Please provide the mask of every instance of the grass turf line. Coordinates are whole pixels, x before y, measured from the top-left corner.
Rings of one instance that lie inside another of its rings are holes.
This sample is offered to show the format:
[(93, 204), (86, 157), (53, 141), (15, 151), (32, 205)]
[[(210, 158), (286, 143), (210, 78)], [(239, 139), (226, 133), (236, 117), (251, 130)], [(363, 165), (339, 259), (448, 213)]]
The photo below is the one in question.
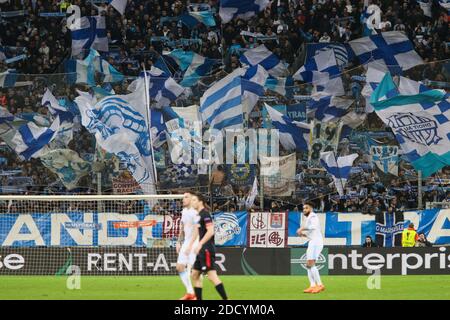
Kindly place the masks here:
[[(221, 277), (228, 295), (232, 300), (268, 300), (272, 299), (291, 300), (333, 299), (411, 299), (450, 300), (450, 275), (429, 275), (425, 276), (410, 275), (406, 276), (381, 276), (381, 289), (375, 289), (369, 290), (366, 284), (369, 276), (321, 276), (327, 290), (319, 294), (305, 294), (301, 291), (309, 284), (306, 276), (225, 276)], [(0, 299), (136, 299), (175, 300), (181, 297), (185, 292), (180, 280), (177, 276), (134, 276), (130, 277), (122, 276), (81, 276), (81, 290), (70, 290), (66, 288), (67, 276), (0, 276)], [(204, 283), (204, 299), (216, 300), (220, 297), (210, 282), (205, 278)]]

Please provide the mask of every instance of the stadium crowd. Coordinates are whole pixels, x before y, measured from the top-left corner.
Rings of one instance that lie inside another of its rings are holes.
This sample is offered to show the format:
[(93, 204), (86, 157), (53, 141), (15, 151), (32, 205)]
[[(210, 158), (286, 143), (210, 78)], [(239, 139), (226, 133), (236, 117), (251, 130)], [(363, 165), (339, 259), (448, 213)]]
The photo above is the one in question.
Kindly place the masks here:
[[(71, 4), (80, 6), (82, 15), (105, 15), (110, 52), (106, 55), (109, 63), (126, 76), (138, 76), (143, 62), (149, 69), (162, 53), (178, 48), (192, 51), (224, 63), (211, 76), (202, 80), (189, 98), (176, 105), (198, 104), (196, 90), (202, 91), (217, 78), (240, 66), (239, 57), (241, 49), (252, 48), (263, 39), (265, 46), (287, 63), (293, 73), (301, 66), (305, 53), (305, 44), (313, 42), (347, 42), (362, 36), (363, 26), (361, 20), (364, 1), (298, 0), (286, 1), (276, 0), (257, 18), (246, 21), (239, 18), (221, 26), (218, 13), (218, 1), (195, 1), (139, 0), (129, 1), (124, 16), (106, 4), (80, 0), (72, 1), (62, 0), (40, 1), (11, 0), (0, 4), (0, 12), (26, 10), (23, 16), (0, 16), (0, 48), (15, 50), (14, 55), (25, 52), (26, 59), (7, 64), (5, 55), (0, 50), (0, 72), (14, 68), (28, 84), (12, 88), (0, 88), (0, 105), (15, 115), (22, 114), (47, 115), (48, 109), (40, 104), (46, 86), (52, 85), (54, 96), (67, 97), (70, 102), (76, 97), (76, 86), (63, 83), (64, 61), (71, 56), (71, 36), (64, 17), (41, 17), (42, 12), (64, 12)], [(294, 196), (288, 201), (275, 197), (265, 199), (265, 207), (274, 210), (289, 209), (298, 210), (298, 206), (304, 199), (312, 199), (320, 209), (374, 214), (386, 210), (403, 210), (417, 207), (417, 174), (406, 161), (401, 160), (398, 177), (389, 184), (383, 184), (372, 167), (370, 157), (360, 148), (356, 150), (360, 155), (355, 164), (358, 169), (349, 179), (347, 195), (339, 198), (331, 179), (324, 172), (309, 168), (303, 154), (298, 155), (297, 174), (292, 180), (297, 184)], [(441, 62), (449, 57), (448, 15), (445, 10), (437, 5), (432, 6), (432, 18), (425, 16), (417, 1), (399, 0), (395, 1), (372, 1), (382, 9), (382, 31), (396, 30), (405, 32), (427, 65), (412, 69), (408, 75), (415, 80), (430, 80), (450, 84), (450, 62)], [(23, 162), (6, 145), (2, 145), (0, 152), (3, 192), (14, 192), (10, 185), (26, 183), (15, 192), (40, 193), (58, 193), (69, 192), (60, 184), (56, 175), (42, 165), (38, 158)], [(213, 210), (243, 210), (251, 185), (237, 186), (230, 183), (224, 168), (215, 168), (211, 179), (200, 175), (186, 179), (165, 175), (166, 170), (161, 170), (159, 189), (176, 193), (180, 186), (187, 188), (201, 187), (214, 192)], [(424, 202), (437, 202), (450, 201), (450, 168), (446, 168), (423, 182)], [(190, 29), (176, 18), (190, 5), (209, 5), (215, 13), (217, 27), (207, 27), (201, 23)], [(96, 140), (78, 123), (75, 138), (68, 147), (82, 155), (94, 154)], [(389, 131), (373, 113), (355, 132)], [(94, 174), (86, 176), (78, 182), (80, 187), (70, 193), (92, 192), (97, 182)], [(363, 84), (348, 77), (345, 88), (364, 106), (364, 100), (360, 94)], [(259, 127), (263, 121), (259, 104), (249, 126)], [(126, 93), (126, 81), (112, 86), (116, 93)], [(31, 179), (12, 179), (10, 174), (2, 173), (20, 169), (18, 176)], [(297, 94), (308, 94), (308, 86), (297, 84)], [(278, 95), (271, 96), (282, 104), (294, 102)], [(112, 191), (111, 183), (103, 184), (104, 192)], [(254, 34), (261, 38), (240, 35), (242, 31)], [(171, 164), (166, 154), (161, 161), (167, 166)], [(174, 70), (174, 79), (180, 75)]]

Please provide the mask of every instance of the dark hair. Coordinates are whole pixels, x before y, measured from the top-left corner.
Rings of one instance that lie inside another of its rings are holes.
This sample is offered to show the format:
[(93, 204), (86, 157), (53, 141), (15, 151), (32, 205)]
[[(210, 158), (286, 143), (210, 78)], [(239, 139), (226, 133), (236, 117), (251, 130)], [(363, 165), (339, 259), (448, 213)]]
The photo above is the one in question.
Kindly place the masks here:
[(208, 210), (210, 209), (208, 203), (208, 202), (205, 196), (202, 194), (198, 192), (194, 192), (193, 194), (192, 192), (192, 195), (197, 197), (199, 201), (201, 201), (204, 207), (208, 209)]
[(307, 205), (311, 207), (312, 208), (314, 208), (314, 206), (313, 202), (309, 201), (305, 201), (303, 204), (303, 205)]

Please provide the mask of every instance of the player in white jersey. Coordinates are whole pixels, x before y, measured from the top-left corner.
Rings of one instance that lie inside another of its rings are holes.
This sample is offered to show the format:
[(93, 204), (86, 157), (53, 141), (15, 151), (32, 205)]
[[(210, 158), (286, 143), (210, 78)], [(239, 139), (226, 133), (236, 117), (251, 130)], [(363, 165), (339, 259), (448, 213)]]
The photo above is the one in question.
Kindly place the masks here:
[(198, 243), (198, 212), (192, 208), (190, 204), (191, 200), (191, 193), (185, 193), (183, 199), (183, 207), (180, 228), (180, 232), (176, 246), (178, 256), (176, 268), (186, 289), (186, 294), (179, 300), (197, 300), (191, 282), (191, 269), (196, 259), (196, 255), (194, 251)]
[(318, 293), (325, 290), (325, 288), (321, 281), (319, 272), (316, 266), (316, 261), (319, 257), (323, 248), (323, 237), (322, 235), (318, 216), (313, 210), (313, 204), (307, 201), (303, 206), (303, 213), (306, 218), (301, 227), (297, 230), (297, 234), (308, 238), (308, 246), (306, 254), (307, 256), (307, 272), (310, 283), (310, 287), (304, 290), (304, 293)]

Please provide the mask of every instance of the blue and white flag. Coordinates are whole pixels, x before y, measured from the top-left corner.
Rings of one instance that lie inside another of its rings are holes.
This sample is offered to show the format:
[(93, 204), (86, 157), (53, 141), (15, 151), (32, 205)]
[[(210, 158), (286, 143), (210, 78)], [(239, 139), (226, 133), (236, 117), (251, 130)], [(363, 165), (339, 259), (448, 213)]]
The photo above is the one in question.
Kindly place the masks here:
[(326, 51), (329, 49), (333, 49), (335, 56), (336, 62), (339, 67), (345, 67), (350, 62), (354, 59), (354, 54), (351, 48), (348, 43), (308, 43), (307, 46), (305, 61), (309, 61), (308, 60), (322, 51)]
[(450, 0), (438, 0), (441, 7), (442, 7), (448, 11), (450, 11)]
[(140, 78), (134, 83), (135, 89), (132, 93), (125, 95), (108, 96), (97, 102), (95, 98), (93, 99), (88, 93), (79, 92), (79, 96), (75, 100), (80, 109), (82, 124), (86, 129), (94, 135), (99, 146), (106, 151), (116, 155), (122, 162), (126, 164), (127, 168), (142, 188), (151, 194), (156, 193), (152, 158), (152, 154), (149, 131), (148, 122), (146, 118), (146, 108), (147, 108), (144, 78)]
[(8, 70), (0, 74), (0, 87), (8, 88), (13, 87), (14, 87), (16, 83), (17, 75), (15, 72), (10, 72), (12, 71)]
[(208, 27), (214, 27), (217, 25), (216, 24), (212, 11), (208, 10), (204, 10), (206, 11), (189, 11), (181, 16), (180, 18), (183, 23), (191, 29), (193, 28), (200, 23), (204, 24)]
[[(159, 69), (155, 67), (151, 67), (150, 71), (146, 71), (147, 75), (149, 79), (149, 97), (155, 101), (155, 106), (159, 108), (163, 106), (167, 106), (178, 97), (186, 90), (176, 82), (170, 75)], [(141, 78), (144, 78), (144, 71), (139, 74), (140, 79), (133, 81), (128, 88), (129, 91), (134, 91), (136, 87), (136, 83), (140, 81)]]
[(90, 49), (89, 55), (83, 60), (70, 59), (66, 61), (65, 69), (68, 74), (67, 78), (67, 82), (71, 84), (80, 83), (84, 83), (94, 87), (96, 85), (95, 76), (96, 72), (101, 73), (103, 76), (102, 83), (113, 83), (122, 81), (125, 77), (104, 59), (100, 55), (96, 50)]
[(353, 104), (354, 100), (332, 96), (325, 96), (317, 100), (313, 99), (309, 100), (307, 107), (308, 118), (313, 118), (320, 121), (325, 122), (332, 121), (336, 121), (343, 117), (348, 111), (348, 108)]
[(180, 68), (184, 73), (183, 80), (179, 83), (185, 87), (190, 87), (195, 85), (202, 77), (207, 75), (211, 70), (216, 61), (206, 58), (198, 54), (191, 51), (185, 51), (177, 49), (173, 51), (168, 55), (176, 60)]
[(286, 77), (289, 73), (289, 72), (286, 66), (278, 57), (265, 47), (266, 46), (262, 44), (257, 47), (247, 50), (240, 58), (241, 63), (245, 65), (254, 66), (259, 65), (265, 68), (269, 74), (275, 77)]
[(122, 15), (126, 12), (125, 11), (127, 4), (128, 0), (108, 0), (108, 3), (113, 7)]
[(369, 18), (373, 15), (376, 14), (376, 10), (381, 12), (380, 8), (376, 5), (369, 5), (371, 6), (366, 6), (361, 14), (360, 19), (361, 23), (363, 26), (363, 36), (376, 35), (377, 33), (378, 32), (374, 29), (379, 27), (378, 25), (374, 28), (368, 24), (375, 20)]
[(108, 41), (106, 29), (105, 16), (86, 16), (75, 20), (73, 24), (70, 27), (72, 38), (72, 56), (77, 56), (84, 51), (92, 48), (97, 50), (106, 52), (109, 51), (108, 45)]
[(337, 78), (340, 72), (338, 67), (333, 49), (329, 49), (319, 52), (305, 63), (293, 76), (294, 79), (302, 81), (316, 85), (325, 85), (330, 79)]
[(400, 73), (402, 71), (407, 70), (413, 67), (424, 63), (422, 59), (414, 50), (413, 44), (404, 33), (397, 31), (391, 31), (365, 37), (350, 41), (349, 43), (355, 54), (358, 58), (361, 64), (376, 63), (383, 65), (392, 72)]
[(340, 196), (344, 196), (344, 189), (351, 171), (352, 166), (355, 159), (358, 158), (358, 154), (353, 154), (346, 156), (336, 158), (334, 152), (335, 151), (329, 151), (325, 152), (320, 152), (320, 161), (322, 165), (328, 173), (332, 175), (335, 185)]
[(53, 122), (50, 127), (40, 127), (33, 122), (29, 122), (16, 128), (10, 125), (6, 131), (2, 125), (2, 132), (0, 135), (4, 141), (8, 144), (8, 146), (16, 152), (21, 159), (28, 160), (32, 158), (37, 158), (41, 155), (49, 151), (48, 144), (56, 137), (61, 125), (66, 119), (62, 116), (58, 115)]
[(310, 132), (310, 125), (306, 123), (302, 122), (294, 121), (285, 115), (284, 115), (273, 108), (266, 104), (265, 103), (265, 107), (272, 121), (272, 124), (274, 128), (279, 130), (279, 136), (280, 142), (287, 151), (293, 150), (300, 151), (307, 151)]
[(69, 149), (54, 149), (41, 156), (40, 159), (43, 165), (56, 174), (67, 189), (71, 190), (77, 187), (77, 184), (80, 178), (92, 172), (92, 168), (91, 163), (80, 158), (77, 152)]
[(242, 94), (242, 98), (243, 110), (248, 114), (252, 111), (257, 102), (260, 97), (264, 95), (264, 86), (268, 77), (268, 73), (262, 66), (258, 65), (246, 69), (245, 73), (241, 76)]
[(248, 20), (262, 11), (270, 4), (271, 0), (221, 0), (220, 5), (219, 14), (222, 20), (222, 23), (227, 23), (235, 18), (246, 20)]
[(411, 95), (402, 95), (399, 89), (394, 83), (390, 74), (386, 74), (382, 81), (375, 90), (372, 95), (370, 101), (379, 117), (387, 125), (393, 130), (394, 134), (402, 149), (405, 156), (409, 159), (416, 170), (421, 170), (425, 178), (444, 167), (450, 165), (450, 96), (444, 92), (437, 90), (429, 90), (419, 93)]
[(241, 81), (241, 76), (245, 73), (245, 69), (241, 68), (238, 68), (228, 75), (214, 84), (214, 85), (207, 90), (200, 99), (200, 114), (201, 112), (203, 122), (209, 123), (211, 128), (219, 130), (230, 128), (242, 129), (243, 123), (242, 90)]
[(258, 181), (256, 175), (253, 183), (252, 188), (249, 193), (245, 201), (245, 205), (247, 209), (251, 209), (253, 207), (254, 203), (255, 200), (258, 195)]

